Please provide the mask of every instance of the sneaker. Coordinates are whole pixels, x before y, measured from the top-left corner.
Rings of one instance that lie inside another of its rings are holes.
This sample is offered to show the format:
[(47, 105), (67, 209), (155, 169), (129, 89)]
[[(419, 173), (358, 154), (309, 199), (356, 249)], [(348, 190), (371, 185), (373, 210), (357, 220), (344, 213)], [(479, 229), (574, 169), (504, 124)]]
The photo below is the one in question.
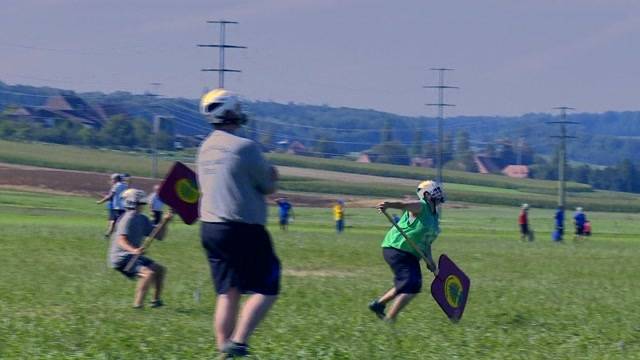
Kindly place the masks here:
[(153, 300), (150, 305), (151, 308), (156, 308), (164, 306), (164, 304), (162, 300), (160, 299), (156, 300)]
[(368, 308), (373, 312), (374, 312), (379, 319), (384, 319), (386, 315), (384, 311), (385, 309), (385, 305), (380, 303), (376, 300), (373, 300), (373, 301), (369, 303)]
[(232, 341), (227, 341), (223, 346), (220, 353), (226, 354), (228, 358), (232, 358), (236, 356), (241, 357), (247, 356), (249, 353), (248, 349), (248, 345), (246, 344), (237, 343)]
[(143, 309), (144, 307), (144, 305), (142, 304), (138, 305), (134, 305), (133, 304), (132, 309), (139, 310)]

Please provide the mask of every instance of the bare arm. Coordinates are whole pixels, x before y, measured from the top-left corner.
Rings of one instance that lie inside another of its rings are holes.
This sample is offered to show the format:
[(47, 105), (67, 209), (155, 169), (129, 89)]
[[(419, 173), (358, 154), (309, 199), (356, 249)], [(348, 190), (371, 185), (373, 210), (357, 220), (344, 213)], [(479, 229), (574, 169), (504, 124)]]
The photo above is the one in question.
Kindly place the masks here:
[(96, 202), (97, 204), (101, 204), (112, 199), (113, 197), (113, 192), (110, 192), (110, 193), (106, 195), (101, 199)]
[(413, 216), (417, 216), (421, 213), (422, 209), (422, 203), (418, 201), (406, 202), (388, 202), (386, 201), (379, 203), (376, 207), (380, 213), (383, 211), (390, 208), (404, 210), (409, 211)]
[(427, 268), (432, 272), (436, 273), (437, 275), (437, 267), (435, 262), (434, 261), (432, 256), (431, 245), (427, 245), (424, 253), (425, 253), (426, 258), (425, 260), (427, 264)]
[(135, 255), (140, 254), (141, 254), (143, 249), (134, 247), (130, 244), (126, 235), (119, 235), (117, 238), (117, 242), (118, 246), (130, 253), (131, 253)]

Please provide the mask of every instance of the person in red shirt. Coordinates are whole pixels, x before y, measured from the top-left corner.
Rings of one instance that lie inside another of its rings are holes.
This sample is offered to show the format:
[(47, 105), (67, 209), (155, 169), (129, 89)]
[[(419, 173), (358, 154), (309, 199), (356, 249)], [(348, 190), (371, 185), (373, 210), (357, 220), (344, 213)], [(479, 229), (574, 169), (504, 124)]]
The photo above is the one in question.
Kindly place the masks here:
[(530, 234), (529, 226), (528, 221), (528, 213), (529, 205), (525, 203), (521, 206), (521, 210), (518, 219), (518, 224), (520, 225), (521, 239), (523, 241), (527, 240), (531, 241), (532, 240)]

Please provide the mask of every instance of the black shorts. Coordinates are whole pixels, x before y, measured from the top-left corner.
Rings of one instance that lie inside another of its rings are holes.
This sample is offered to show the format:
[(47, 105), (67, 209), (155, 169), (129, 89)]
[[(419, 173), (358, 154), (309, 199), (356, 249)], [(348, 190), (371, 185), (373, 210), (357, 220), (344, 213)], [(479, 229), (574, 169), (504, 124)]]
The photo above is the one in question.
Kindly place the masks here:
[(418, 258), (412, 254), (408, 252), (393, 248), (383, 248), (383, 256), (386, 262), (388, 263), (394, 274), (394, 285), (397, 293), (402, 293), (415, 294), (420, 292), (422, 287), (422, 276)]
[(124, 214), (125, 210), (111, 209), (110, 211), (110, 215), (109, 219), (114, 222), (118, 220), (119, 217), (123, 214)]
[(153, 210), (153, 223), (154, 225), (158, 225), (160, 223), (163, 213), (164, 212), (160, 211)]
[(150, 268), (155, 262), (151, 259), (142, 255), (138, 257), (136, 261), (129, 271), (124, 270), (131, 259), (134, 255), (128, 255), (120, 261), (115, 265), (115, 269), (127, 277), (131, 279), (135, 279), (140, 271), (142, 267), (146, 267)]
[(288, 225), (288, 218), (286, 217), (280, 217), (279, 222), (280, 225)]
[(263, 225), (234, 222), (216, 223), (201, 222), (201, 240), (207, 256), (213, 281), (217, 294), (224, 294), (231, 288), (238, 288), (241, 293), (256, 293), (266, 295), (275, 295), (279, 293), (281, 269), (279, 260), (275, 254), (270, 237)]
[(576, 225), (576, 227), (575, 234), (578, 235), (584, 235), (584, 225)]
[(528, 226), (528, 224), (520, 224), (520, 226), (521, 234), (526, 235), (529, 233)]

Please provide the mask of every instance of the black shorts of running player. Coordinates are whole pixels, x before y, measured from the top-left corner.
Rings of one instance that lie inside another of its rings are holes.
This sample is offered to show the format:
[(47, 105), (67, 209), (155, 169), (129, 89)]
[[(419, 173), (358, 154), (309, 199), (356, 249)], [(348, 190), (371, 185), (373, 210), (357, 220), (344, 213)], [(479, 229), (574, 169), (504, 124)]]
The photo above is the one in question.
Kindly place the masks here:
[(242, 293), (256, 293), (266, 295), (277, 295), (279, 291), (281, 270), (280, 262), (274, 251), (270, 237), (263, 225), (234, 222), (211, 223), (202, 222), (201, 229), (201, 241), (207, 256), (214, 285), (218, 294), (226, 294), (230, 288), (237, 288)]
[(133, 257), (133, 255), (128, 255), (123, 258), (116, 264), (114, 264), (114, 268), (121, 273), (130, 279), (135, 279), (143, 267), (147, 267), (149, 268), (153, 266), (154, 262), (153, 260), (147, 257), (141, 255), (137, 259), (131, 268), (127, 271), (124, 270), (130, 261)]
[(110, 212), (110, 220), (115, 222), (116, 221), (117, 221), (120, 216), (124, 214), (125, 210), (115, 209), (111, 209)]
[(522, 236), (523, 235), (528, 235), (529, 233), (528, 224), (520, 224), (520, 228)]
[(393, 248), (383, 248), (383, 257), (394, 273), (394, 286), (397, 293), (402, 293), (415, 294), (420, 292), (422, 287), (422, 275), (419, 263), (419, 259), (411, 253), (401, 250)]

